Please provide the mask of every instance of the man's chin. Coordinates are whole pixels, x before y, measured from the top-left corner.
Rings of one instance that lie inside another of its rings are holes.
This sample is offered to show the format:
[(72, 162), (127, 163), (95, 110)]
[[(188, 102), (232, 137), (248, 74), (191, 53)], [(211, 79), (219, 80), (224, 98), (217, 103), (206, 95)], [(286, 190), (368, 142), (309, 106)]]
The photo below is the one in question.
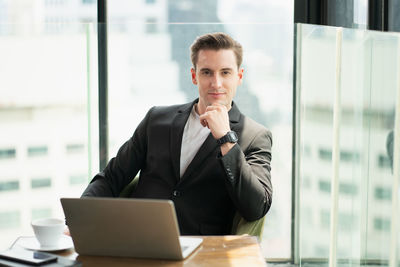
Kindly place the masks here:
[(207, 106), (216, 105), (222, 105), (227, 106), (227, 105), (226, 101), (220, 100), (216, 100), (214, 101), (210, 101)]

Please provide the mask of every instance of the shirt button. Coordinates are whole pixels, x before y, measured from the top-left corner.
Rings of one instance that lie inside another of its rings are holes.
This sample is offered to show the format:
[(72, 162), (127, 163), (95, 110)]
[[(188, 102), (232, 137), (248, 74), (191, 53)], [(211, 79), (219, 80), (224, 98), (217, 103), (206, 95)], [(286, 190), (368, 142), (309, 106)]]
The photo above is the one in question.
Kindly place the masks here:
[(173, 192), (173, 196), (177, 197), (181, 196), (181, 192), (177, 190), (174, 190)]

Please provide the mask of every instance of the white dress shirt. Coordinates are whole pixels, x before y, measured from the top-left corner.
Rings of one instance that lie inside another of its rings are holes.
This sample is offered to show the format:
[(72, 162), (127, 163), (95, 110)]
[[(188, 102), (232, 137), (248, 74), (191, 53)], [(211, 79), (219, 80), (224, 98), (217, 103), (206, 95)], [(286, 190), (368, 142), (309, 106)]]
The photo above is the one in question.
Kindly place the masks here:
[(182, 177), (188, 166), (193, 159), (200, 148), (210, 133), (209, 127), (203, 127), (200, 121), (199, 116), (196, 111), (196, 105), (194, 105), (187, 121), (183, 132), (181, 148), (180, 165), (180, 177)]

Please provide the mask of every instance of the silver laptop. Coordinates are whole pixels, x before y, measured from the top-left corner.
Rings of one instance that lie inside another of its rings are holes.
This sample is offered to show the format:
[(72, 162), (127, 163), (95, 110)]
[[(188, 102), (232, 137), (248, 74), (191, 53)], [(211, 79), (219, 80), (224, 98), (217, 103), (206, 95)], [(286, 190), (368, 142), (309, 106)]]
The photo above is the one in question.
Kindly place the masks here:
[(61, 198), (61, 202), (76, 252), (83, 255), (116, 256), (167, 259), (184, 259), (196, 249), (202, 242), (202, 238), (182, 237), (180, 235), (173, 202), (169, 200), (160, 200), (113, 198)]

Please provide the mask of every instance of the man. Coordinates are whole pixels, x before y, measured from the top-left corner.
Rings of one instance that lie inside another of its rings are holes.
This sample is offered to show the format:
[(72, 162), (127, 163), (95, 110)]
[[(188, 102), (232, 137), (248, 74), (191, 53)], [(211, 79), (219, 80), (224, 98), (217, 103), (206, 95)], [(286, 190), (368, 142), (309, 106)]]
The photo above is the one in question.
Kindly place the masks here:
[(83, 197), (101, 196), (110, 197), (118, 197), (120, 193), (140, 171), (139, 182), (131, 196), (135, 198), (170, 199), (174, 202), (181, 234), (204, 235), (230, 234), (233, 218), (236, 212), (250, 222), (263, 217), (270, 208), (272, 195), (270, 172), (272, 137), (268, 130), (242, 114), (232, 100), (243, 78), (242, 59), (242, 46), (225, 33), (213, 33), (198, 37), (191, 47), (191, 58), (193, 65), (191, 71), (192, 83), (198, 86), (199, 98), (190, 103), (165, 107), (155, 107), (151, 108), (132, 136), (119, 150), (116, 157), (110, 160), (104, 171), (95, 176), (83, 194)]

